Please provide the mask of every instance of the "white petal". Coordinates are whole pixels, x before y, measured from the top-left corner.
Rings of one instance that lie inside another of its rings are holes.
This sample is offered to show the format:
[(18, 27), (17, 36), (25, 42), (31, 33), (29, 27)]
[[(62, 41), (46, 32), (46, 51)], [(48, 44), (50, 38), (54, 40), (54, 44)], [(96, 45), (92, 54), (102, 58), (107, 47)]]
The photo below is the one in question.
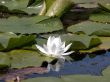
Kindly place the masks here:
[(71, 47), (72, 43), (71, 43), (64, 48), (64, 52), (65, 52)]
[(62, 44), (61, 48), (65, 48), (65, 42), (62, 42)]
[(48, 50), (47, 45), (43, 44), (43, 47), (46, 52), (48, 52)]
[(69, 52), (61, 54), (63, 55), (69, 55), (73, 53), (75, 51), (71, 51)]
[(56, 45), (54, 43), (53, 45), (49, 51), (50, 54), (55, 54), (55, 53), (57, 49)]
[(52, 37), (50, 36), (47, 41), (47, 47), (49, 52), (53, 52), (51, 50), (54, 44), (53, 42), (55, 38), (54, 36)]
[(65, 50), (60, 49), (58, 50), (56, 50), (55, 55), (57, 56), (61, 56), (64, 52), (63, 51)]
[(60, 37), (56, 37), (53, 41), (53, 44), (55, 44), (57, 48), (58, 47), (60, 46), (60, 48), (62, 44), (61, 39)]
[(42, 52), (46, 54), (48, 54), (48, 53), (45, 49), (38, 45), (35, 46)]
[(50, 46), (52, 37), (50, 36), (47, 41), (47, 46)]

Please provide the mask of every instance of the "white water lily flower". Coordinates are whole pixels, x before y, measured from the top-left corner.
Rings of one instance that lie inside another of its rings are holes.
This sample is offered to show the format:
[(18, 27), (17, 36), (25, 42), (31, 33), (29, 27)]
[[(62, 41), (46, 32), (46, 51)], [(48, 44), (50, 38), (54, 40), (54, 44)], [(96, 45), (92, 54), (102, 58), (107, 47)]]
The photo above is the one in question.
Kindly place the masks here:
[(69, 55), (75, 51), (73, 51), (67, 52), (67, 50), (71, 47), (72, 43), (68, 44), (70, 45), (65, 46), (65, 42), (62, 42), (60, 36), (58, 37), (50, 36), (47, 41), (47, 42), (46, 46), (44, 43), (43, 47), (42, 47), (38, 45), (36, 45), (37, 48), (43, 53), (44, 53), (45, 56), (48, 56), (57, 58), (61, 58), (65, 59), (65, 57), (63, 56)]

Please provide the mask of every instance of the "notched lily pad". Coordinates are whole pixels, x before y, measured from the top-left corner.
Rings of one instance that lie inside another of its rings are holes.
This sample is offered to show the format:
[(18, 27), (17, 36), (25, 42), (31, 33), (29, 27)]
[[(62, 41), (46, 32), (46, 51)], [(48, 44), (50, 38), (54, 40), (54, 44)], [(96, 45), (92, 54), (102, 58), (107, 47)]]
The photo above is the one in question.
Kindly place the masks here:
[[(100, 39), (96, 36), (80, 35), (72, 34), (60, 34), (62, 35), (56, 34), (52, 34), (54, 35), (45, 35), (42, 37), (48, 38), (50, 36), (60, 36), (62, 40), (63, 41), (67, 42), (65, 43), (68, 44), (72, 43), (71, 49), (76, 50), (85, 49), (89, 49), (95, 46), (98, 46), (100, 43), (101, 45), (101, 43)], [(42, 41), (42, 44), (44, 44), (45, 40), (46, 39), (40, 41)], [(41, 44), (41, 43), (40, 42), (40, 44)]]
[(79, 35), (69, 35), (65, 36), (65, 35), (61, 37), (62, 39), (68, 43), (72, 43), (71, 49), (76, 50), (90, 49), (91, 48), (100, 44), (101, 42), (99, 38), (95, 36)]

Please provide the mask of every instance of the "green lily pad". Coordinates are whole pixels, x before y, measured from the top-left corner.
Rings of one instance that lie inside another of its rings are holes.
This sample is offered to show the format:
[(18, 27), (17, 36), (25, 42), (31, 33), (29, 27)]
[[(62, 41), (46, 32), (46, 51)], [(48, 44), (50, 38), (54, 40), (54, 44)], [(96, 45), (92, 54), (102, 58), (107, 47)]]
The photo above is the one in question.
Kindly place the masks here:
[[(50, 36), (60, 36), (63, 42), (64, 41), (65, 41), (67, 45), (71, 43), (72, 43), (71, 49), (76, 50), (90, 49), (91, 48), (100, 44), (101, 44), (101, 43), (100, 39), (96, 36), (80, 35), (72, 34), (65, 34), (57, 35), (59, 34), (55, 34), (51, 35), (45, 35), (42, 37), (48, 38)], [(46, 41), (45, 40), (41, 40), (41, 41), (43, 45), (45, 41), (46, 44)], [(40, 44), (41, 44), (41, 43), (40, 42)]]
[(36, 37), (32, 35), (26, 36), (18, 36), (14, 34), (8, 33), (1, 33), (0, 36), (0, 48), (1, 52), (3, 50), (8, 50), (21, 47), (28, 44), (29, 43), (33, 43), (31, 42), (35, 41), (35, 39)]
[(23, 8), (27, 7), (29, 0), (1, 0), (0, 3), (0, 5), (4, 5), (8, 7), (10, 9), (14, 9)]
[[(42, 7), (42, 3), (39, 2), (41, 1), (38, 2), (34, 5), (27, 7), (29, 2), (29, 0), (2, 0), (0, 1), (0, 5), (2, 5), (8, 7), (8, 9), (13, 13), (14, 12), (12, 12), (14, 10), (18, 10), (23, 11), (29, 14), (35, 14), (39, 13), (39, 12)], [(12, 10), (12, 11), (11, 11), (11, 10)]]
[(53, 60), (51, 58), (43, 56), (39, 53), (35, 51), (25, 50), (14, 50), (10, 52), (9, 51), (9, 55), (11, 58), (11, 68), (21, 68), (31, 66), (39, 66), (43, 63), (41, 62), (48, 60)]
[(105, 50), (110, 49), (110, 37), (97, 37), (100, 39), (101, 43), (101, 44), (96, 47), (94, 47), (90, 49), (86, 50), (80, 50), (80, 52), (89, 52), (89, 53), (99, 50)]
[(110, 22), (110, 13), (104, 12), (100, 13), (93, 14), (90, 16), (90, 20), (100, 22), (106, 22), (104, 23)]
[(62, 29), (63, 27), (61, 21), (57, 18), (50, 18), (46, 16), (47, 17), (43, 16), (34, 16), (36, 17), (23, 18), (11, 17), (7, 19), (1, 19), (0, 22), (0, 31), (3, 32), (8, 32), (21, 33), (25, 34), (26, 33), (30, 34), (31, 33), (43, 33), (50, 32)]
[(21, 81), (22, 82), (66, 82), (64, 80), (59, 78), (53, 77), (42, 77), (44, 78), (39, 77), (41, 78), (34, 78)]
[(7, 66), (10, 66), (10, 61), (9, 57), (6, 53), (0, 52), (0, 68)]
[(98, 4), (94, 3), (95, 4), (88, 3), (84, 3), (86, 4), (78, 4), (78, 7), (91, 8), (97, 8), (98, 6)]
[(64, 36), (60, 37), (63, 38), (61, 39), (67, 42), (68, 44), (71, 43), (72, 43), (71, 49), (75, 50), (88, 49), (89, 49), (100, 44), (101, 42), (99, 38), (95, 36), (79, 35), (68, 35), (70, 36), (66, 35), (68, 36)]
[(110, 0), (71, 0), (75, 3), (102, 3), (102, 2), (106, 3), (110, 2)]
[(99, 3), (99, 7), (105, 11), (109, 12), (110, 14), (110, 0), (108, 3), (102, 2), (103, 3)]
[(94, 47), (90, 49), (83, 50), (79, 50), (80, 53), (90, 53), (101, 50), (101, 47), (100, 49), (97, 45), (97, 47)]
[(106, 36), (110, 36), (110, 27), (109, 29), (110, 25), (110, 24), (106, 24), (93, 22), (89, 21), (84, 21), (86, 22), (82, 22), (75, 25), (73, 25), (69, 27), (68, 26), (68, 31), (78, 34), (83, 34), (81, 33), (85, 34), (90, 35), (95, 35)]
[(110, 47), (110, 37), (99, 37), (102, 43), (103, 44), (99, 45), (99, 48), (102, 49), (109, 49)]

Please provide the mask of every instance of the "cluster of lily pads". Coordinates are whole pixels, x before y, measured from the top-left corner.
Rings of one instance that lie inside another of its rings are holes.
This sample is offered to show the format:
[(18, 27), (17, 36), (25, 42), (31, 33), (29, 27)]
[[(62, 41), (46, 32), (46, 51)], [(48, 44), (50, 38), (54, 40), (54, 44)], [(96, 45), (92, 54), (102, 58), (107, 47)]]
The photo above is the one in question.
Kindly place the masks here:
[[(1, 16), (0, 23), (0, 69), (2, 69), (7, 66), (11, 68), (21, 68), (31, 66), (40, 66), (43, 61), (49, 61), (49, 62), (53, 60), (53, 57), (57, 58), (70, 59), (69, 56), (64, 56), (69, 54), (74, 55), (72, 51), (83, 53), (90, 53), (98, 50), (102, 50), (102, 49), (106, 50), (110, 48), (110, 1), (108, 0), (92, 0), (94, 1), (88, 0), (1, 0), (0, 3), (0, 18)], [(43, 55), (46, 54), (46, 56)], [(69, 25), (68, 23), (69, 20)]]

